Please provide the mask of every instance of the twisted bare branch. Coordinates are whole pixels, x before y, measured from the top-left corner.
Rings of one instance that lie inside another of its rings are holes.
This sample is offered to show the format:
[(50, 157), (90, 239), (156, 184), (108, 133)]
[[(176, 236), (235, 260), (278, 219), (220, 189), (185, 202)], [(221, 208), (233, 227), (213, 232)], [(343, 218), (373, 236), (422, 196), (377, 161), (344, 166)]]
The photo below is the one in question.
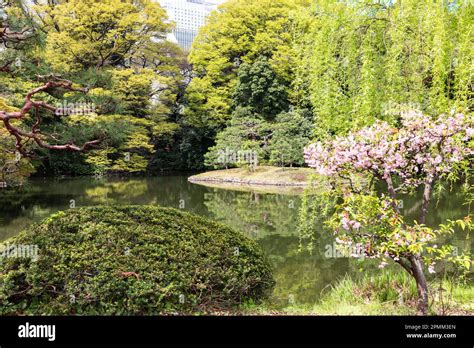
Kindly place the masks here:
[[(59, 150), (75, 152), (82, 152), (98, 146), (104, 140), (100, 139), (89, 141), (81, 145), (77, 145), (73, 142), (59, 145), (52, 145), (45, 141), (45, 135), (39, 130), (43, 120), (40, 114), (40, 110), (46, 110), (56, 114), (57, 108), (42, 101), (35, 101), (32, 99), (36, 94), (50, 90), (54, 88), (61, 88), (70, 91), (86, 93), (87, 89), (77, 88), (74, 87), (71, 81), (58, 78), (54, 78), (41, 86), (34, 89), (27, 94), (25, 98), (25, 104), (19, 111), (13, 112), (9, 112), (0, 110), (0, 119), (4, 124), (7, 130), (16, 140), (16, 148), (18, 152), (27, 157), (32, 155), (24, 148), (28, 143), (33, 142), (39, 147), (51, 150)], [(35, 121), (30, 131), (26, 131), (12, 124), (12, 120), (23, 120), (32, 112), (34, 113)]]

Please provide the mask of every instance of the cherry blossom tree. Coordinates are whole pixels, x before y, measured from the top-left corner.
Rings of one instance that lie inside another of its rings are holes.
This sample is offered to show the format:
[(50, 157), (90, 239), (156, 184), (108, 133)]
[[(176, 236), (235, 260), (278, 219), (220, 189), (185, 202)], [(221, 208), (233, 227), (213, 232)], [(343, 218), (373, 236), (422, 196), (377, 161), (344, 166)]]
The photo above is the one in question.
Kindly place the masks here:
[[(474, 132), (472, 116), (461, 114), (441, 115), (435, 120), (414, 110), (402, 115), (400, 128), (381, 121), (355, 132), (311, 145), (304, 150), (306, 163), (320, 174), (328, 178), (331, 185), (330, 195), (334, 198), (333, 214), (327, 221), (335, 233), (338, 243), (346, 246), (362, 244), (367, 257), (381, 260), (379, 268), (384, 268), (390, 259), (402, 266), (416, 281), (419, 297), (419, 313), (428, 314), (428, 288), (425, 272), (426, 264), (429, 273), (434, 273), (437, 260), (445, 259), (469, 269), (471, 263), (468, 256), (453, 254), (453, 246), (447, 245), (440, 246), (435, 242), (441, 235), (453, 233), (455, 226), (472, 229), (471, 216), (455, 221), (448, 221), (434, 229), (425, 225), (435, 188), (444, 183), (458, 181), (463, 178), (469, 183), (474, 151), (473, 140)], [(423, 192), (418, 219), (412, 223), (407, 222), (401, 211), (399, 196), (421, 188)], [(385, 188), (382, 193), (376, 189), (376, 184)]]

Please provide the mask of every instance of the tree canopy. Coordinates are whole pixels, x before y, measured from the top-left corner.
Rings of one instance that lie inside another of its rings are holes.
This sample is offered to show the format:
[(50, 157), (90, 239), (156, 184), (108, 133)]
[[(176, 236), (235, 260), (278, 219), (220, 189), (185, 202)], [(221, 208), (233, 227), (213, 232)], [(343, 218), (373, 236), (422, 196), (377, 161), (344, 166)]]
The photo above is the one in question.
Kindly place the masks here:
[[(50, 172), (76, 175), (114, 172), (129, 173), (143, 173), (150, 169), (159, 143), (163, 139), (172, 137), (179, 127), (175, 117), (178, 96), (184, 87), (182, 71), (184, 56), (179, 48), (165, 39), (172, 26), (167, 19), (165, 11), (158, 3), (149, 0), (137, 1), (69, 1), (24, 3), (20, 1), (7, 3), (4, 7), (8, 35), (4, 35), (4, 49), (0, 55), (0, 61), (4, 61), (1, 92), (10, 108), (17, 108), (22, 106), (24, 96), (39, 85), (37, 80), (67, 79), (73, 81), (75, 87), (87, 92), (82, 95), (61, 92), (56, 88), (46, 88), (35, 97), (50, 104), (48, 109), (38, 111), (41, 122), (41, 131), (52, 146), (65, 142), (84, 142), (100, 135), (101, 143), (92, 151), (77, 155), (67, 155), (53, 151), (43, 151), (31, 148), (41, 159), (35, 163), (39, 169)], [(89, 109), (84, 112), (76, 112), (85, 106)], [(30, 126), (30, 121), (26, 120), (22, 127)]]
[(292, 41), (291, 22), (291, 14), (301, 7), (310, 5), (310, 0), (264, 0), (260, 1), (246, 0), (230, 0), (223, 4), (217, 11), (210, 15), (207, 25), (202, 28), (194, 43), (189, 59), (194, 69), (195, 76), (187, 91), (188, 108), (186, 114), (190, 121), (210, 127), (220, 127), (229, 119), (233, 105), (232, 98), (238, 80), (239, 68), (243, 65), (242, 69), (248, 69), (250, 65), (265, 57), (278, 78), (287, 83), (291, 78), (292, 65), (291, 48)]
[[(107, 173), (140, 173), (164, 169), (201, 169), (205, 166), (220, 167), (214, 162), (220, 151), (253, 151), (258, 154), (260, 162), (284, 166), (303, 165), (302, 148), (311, 141), (344, 134), (382, 120), (395, 126), (400, 124), (402, 111), (417, 110), (433, 117), (453, 111), (468, 114), (472, 112), (472, 61), (474, 5), (466, 1), (405, 0), (401, 1), (269, 0), (228, 0), (210, 15), (196, 38), (188, 57), (175, 45), (165, 39), (172, 27), (159, 3), (150, 0), (54, 1), (37, 0), (32, 3), (10, 1), (2, 6), (4, 20), (0, 38), (5, 49), (0, 52), (1, 97), (8, 108), (21, 108), (27, 93), (40, 85), (49, 76), (64, 78), (89, 92), (84, 95), (48, 90), (38, 98), (52, 105), (70, 103), (95, 105), (94, 113), (58, 118), (44, 110), (40, 112), (42, 131), (55, 137), (48, 139), (54, 146), (69, 141), (77, 143), (91, 141), (94, 136), (104, 138), (100, 148), (86, 154), (65, 155), (54, 151), (37, 151), (42, 158), (34, 166), (45, 172), (76, 174)], [(32, 118), (28, 118), (21, 127), (32, 126)]]
[(474, 7), (469, 1), (456, 2), (450, 6), (446, 1), (408, 0), (392, 2), (376, 2), (368, 1), (346, 2), (320, 0), (316, 2), (310, 11), (299, 11), (298, 26), (304, 32), (295, 43), (299, 57), (294, 89), (311, 104), (315, 117), (315, 134), (319, 137), (347, 132), (352, 128), (358, 128), (369, 125), (379, 118), (396, 124), (402, 111), (415, 109), (434, 116), (451, 111), (466, 112), (472, 108), (472, 49), (473, 45), (472, 26)]

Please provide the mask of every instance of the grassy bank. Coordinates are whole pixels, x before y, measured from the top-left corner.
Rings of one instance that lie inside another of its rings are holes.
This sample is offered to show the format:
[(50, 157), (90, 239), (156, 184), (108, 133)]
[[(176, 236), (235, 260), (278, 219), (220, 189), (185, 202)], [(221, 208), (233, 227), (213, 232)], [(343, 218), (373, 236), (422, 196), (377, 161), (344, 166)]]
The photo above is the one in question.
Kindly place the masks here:
[[(300, 305), (296, 302), (284, 308), (276, 308), (270, 304), (258, 305), (248, 304), (242, 308), (242, 314), (261, 315), (416, 315), (417, 299), (416, 285), (409, 275), (402, 272), (396, 273), (385, 272), (377, 276), (365, 276), (358, 280), (354, 280), (348, 277), (343, 279), (333, 286), (327, 288), (323, 293), (320, 301), (312, 305)], [(446, 278), (442, 280), (434, 280), (430, 282), (430, 315), (474, 315), (474, 287), (472, 283), (464, 283), (456, 280)]]
[(218, 170), (204, 173), (190, 177), (188, 181), (199, 183), (218, 183), (237, 184), (263, 186), (277, 186), (300, 187), (306, 187), (310, 177), (314, 172), (314, 170), (307, 168), (284, 168), (268, 166), (261, 166), (253, 170), (246, 168), (238, 168), (223, 170)]

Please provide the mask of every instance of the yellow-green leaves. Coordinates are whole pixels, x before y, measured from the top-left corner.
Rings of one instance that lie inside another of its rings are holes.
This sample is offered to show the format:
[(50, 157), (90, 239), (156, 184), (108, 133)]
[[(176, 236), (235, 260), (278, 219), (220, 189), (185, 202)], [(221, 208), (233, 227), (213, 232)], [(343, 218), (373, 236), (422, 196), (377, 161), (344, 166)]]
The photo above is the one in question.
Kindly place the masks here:
[(142, 172), (142, 173), (146, 171), (148, 167), (148, 160), (144, 156), (134, 153), (128, 158), (121, 158), (115, 162), (111, 169), (118, 172), (137, 173)]
[[(6, 182), (7, 187), (11, 185), (19, 185), (23, 184), (25, 180), (34, 170), (30, 160), (25, 158), (16, 152), (15, 143), (15, 139), (11, 137), (7, 130), (3, 128), (3, 125), (0, 125), (0, 182), (3, 186)], [(0, 111), (12, 112), (18, 109), (9, 104), (5, 99), (0, 97)], [(16, 127), (19, 125), (19, 121), (13, 121)]]
[(68, 72), (77, 71), (86, 67), (102, 67), (109, 64), (116, 65), (135, 56), (140, 54), (140, 48), (145, 46), (151, 41), (152, 37), (163, 37), (170, 29), (170, 25), (165, 23), (166, 14), (159, 4), (150, 0), (128, 1), (105, 0), (101, 1), (85, 0), (74, 0), (72, 1), (62, 2), (54, 6), (46, 5), (35, 6), (38, 15), (45, 24), (44, 30), (48, 31), (45, 55), (46, 59), (56, 70)]
[(297, 16), (299, 35), (296, 45), (301, 53), (297, 66), (296, 89), (300, 97), (308, 93), (316, 117), (315, 128), (316, 137), (343, 133), (372, 124), (376, 118), (396, 123), (402, 110), (416, 109), (433, 116), (453, 111), (463, 113), (472, 108), (472, 68), (473, 44), (472, 25), (474, 17), (474, 7), (471, 2), (464, 2), (459, 6), (451, 8), (445, 1), (419, 0), (394, 1), (390, 6), (374, 5), (372, 1), (359, 1), (349, 4), (344, 1), (317, 0), (311, 12)]
[(115, 98), (119, 99), (124, 114), (128, 114), (140, 117), (145, 117), (150, 103), (150, 96), (154, 74), (151, 70), (145, 69), (141, 70), (137, 73), (132, 69), (122, 69), (120, 70), (113, 70), (112, 75), (113, 85), (112, 92)]
[(126, 135), (125, 139), (121, 139), (118, 144), (111, 144), (112, 146), (85, 154), (85, 162), (92, 166), (94, 172), (103, 174), (114, 171), (135, 173), (138, 172), (145, 172), (148, 167), (148, 161), (150, 157), (155, 151), (153, 143), (153, 127), (156, 125), (152, 121), (129, 116), (117, 115), (110, 115), (102, 118), (99, 122), (107, 122), (112, 127), (123, 128), (116, 131), (120, 132), (124, 132)]
[(195, 41), (189, 59), (193, 65), (197, 76), (191, 83), (187, 91), (188, 107), (185, 115), (189, 123), (198, 124), (204, 124), (212, 128), (222, 126), (230, 117), (232, 102), (232, 95), (236, 83), (238, 67), (243, 63), (253, 64), (259, 57), (266, 56), (271, 66), (283, 78), (290, 78), (294, 54), (291, 48), (292, 42), (291, 23), (291, 13), (302, 7), (309, 6), (311, 2), (307, 0), (230, 0), (221, 6), (219, 10), (210, 15), (207, 25), (203, 27)]

